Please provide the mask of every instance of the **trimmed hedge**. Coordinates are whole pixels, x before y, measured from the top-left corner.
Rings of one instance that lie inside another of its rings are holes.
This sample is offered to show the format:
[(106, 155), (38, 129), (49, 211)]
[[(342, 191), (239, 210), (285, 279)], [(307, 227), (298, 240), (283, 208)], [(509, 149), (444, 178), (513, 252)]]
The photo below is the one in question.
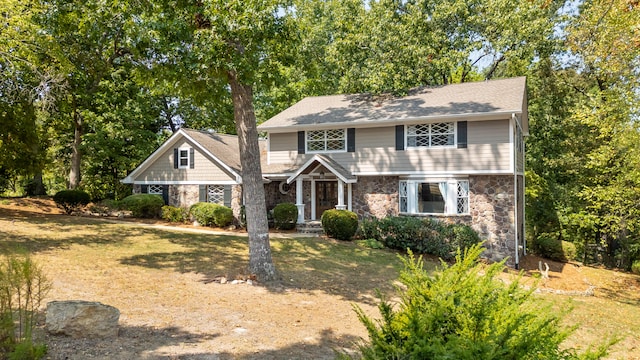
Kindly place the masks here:
[(408, 249), (417, 253), (434, 255), (446, 260), (454, 259), (457, 249), (461, 249), (462, 252), (473, 245), (481, 242), (477, 232), (467, 225), (461, 224), (448, 224), (429, 218), (401, 216), (379, 219), (368, 219), (361, 222), (359, 230), (359, 237), (365, 239), (374, 239), (379, 241), (389, 248), (404, 251)]
[(200, 202), (191, 206), (189, 211), (190, 217), (199, 223), (204, 226), (209, 226), (224, 227), (230, 225), (234, 219), (232, 210), (225, 206), (213, 203)]
[(329, 209), (323, 212), (321, 219), (321, 222), (323, 229), (328, 236), (341, 240), (351, 240), (356, 233), (358, 228), (358, 219), (356, 213), (346, 210)]
[(169, 206), (163, 206), (161, 210), (161, 215), (162, 219), (171, 222), (185, 222), (187, 218), (187, 212), (184, 208)]
[(273, 214), (274, 224), (275, 228), (283, 230), (290, 230), (295, 228), (298, 215), (298, 210), (296, 205), (292, 203), (280, 203), (275, 206), (273, 210)]
[(125, 198), (119, 202), (120, 205), (123, 209), (131, 211), (133, 217), (144, 218), (159, 218), (161, 215), (161, 210), (164, 205), (164, 200), (160, 195), (150, 194), (134, 194)]
[(66, 214), (70, 214), (74, 212), (79, 210), (85, 206), (90, 203), (90, 198), (89, 194), (81, 190), (63, 190), (56, 193), (53, 197), (53, 199), (57, 206), (63, 209)]

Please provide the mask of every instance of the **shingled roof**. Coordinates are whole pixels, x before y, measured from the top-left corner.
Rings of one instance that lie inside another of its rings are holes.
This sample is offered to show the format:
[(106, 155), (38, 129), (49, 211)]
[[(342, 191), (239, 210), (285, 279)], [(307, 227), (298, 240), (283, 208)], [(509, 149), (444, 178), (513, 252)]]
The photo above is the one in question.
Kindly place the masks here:
[(527, 131), (526, 124), (526, 77), (513, 78), (469, 83), (454, 84), (436, 87), (425, 87), (411, 91), (407, 96), (400, 97), (388, 96), (373, 96), (366, 94), (342, 95), (307, 97), (260, 125), (258, 130), (273, 132), (290, 132), (292, 126), (300, 130), (326, 127), (345, 126), (379, 126), (385, 123), (442, 118), (468, 118), (499, 114), (520, 114), (525, 132)]

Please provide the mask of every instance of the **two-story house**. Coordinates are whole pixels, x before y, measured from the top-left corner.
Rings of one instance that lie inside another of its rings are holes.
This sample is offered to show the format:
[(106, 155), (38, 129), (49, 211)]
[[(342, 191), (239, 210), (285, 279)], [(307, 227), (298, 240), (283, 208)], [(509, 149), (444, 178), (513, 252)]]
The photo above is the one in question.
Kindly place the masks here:
[[(267, 135), (261, 142), (263, 174), (268, 208), (285, 201), (295, 203), (299, 210), (298, 222), (319, 219), (326, 209), (335, 208), (353, 210), (362, 218), (396, 215), (423, 216), (470, 224), (487, 242), (487, 256), (496, 260), (510, 255), (516, 265), (523, 246), (524, 232), (524, 137), (528, 134), (526, 78), (515, 78), (417, 89), (405, 96), (337, 95), (305, 98), (257, 127)], [(237, 140), (232, 136), (182, 129), (175, 134), (123, 181), (134, 184), (135, 191), (163, 194), (170, 205), (187, 206), (197, 201), (212, 201), (230, 205), (237, 215), (243, 201)]]

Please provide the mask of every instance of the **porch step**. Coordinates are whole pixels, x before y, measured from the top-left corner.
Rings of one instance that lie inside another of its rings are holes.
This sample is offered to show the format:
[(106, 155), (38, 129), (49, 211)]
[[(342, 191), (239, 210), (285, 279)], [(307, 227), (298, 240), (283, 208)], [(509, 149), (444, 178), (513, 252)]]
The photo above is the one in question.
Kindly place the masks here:
[(297, 224), (296, 229), (298, 233), (313, 234), (324, 234), (324, 230), (323, 229), (320, 221), (305, 221), (307, 222), (301, 224)]

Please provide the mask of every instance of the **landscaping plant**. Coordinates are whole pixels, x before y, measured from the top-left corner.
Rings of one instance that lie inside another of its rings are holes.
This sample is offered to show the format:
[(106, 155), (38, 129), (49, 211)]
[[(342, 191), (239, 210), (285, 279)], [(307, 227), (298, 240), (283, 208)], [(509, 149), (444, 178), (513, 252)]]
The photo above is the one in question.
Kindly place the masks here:
[(298, 210), (296, 205), (292, 203), (280, 203), (274, 207), (273, 212), (274, 225), (277, 229), (286, 230), (290, 230), (295, 228), (298, 215)]
[(161, 215), (162, 219), (171, 222), (176, 222), (183, 223), (187, 218), (187, 212), (184, 208), (169, 206), (163, 206), (161, 210)]
[(121, 207), (132, 212), (132, 216), (140, 218), (157, 218), (161, 216), (161, 210), (164, 205), (164, 200), (160, 195), (150, 194), (134, 194), (125, 198), (119, 202)]
[(57, 206), (63, 209), (66, 214), (70, 214), (81, 209), (88, 204), (91, 200), (89, 194), (81, 190), (63, 190), (56, 193), (53, 197), (53, 199)]
[(40, 267), (28, 257), (6, 256), (0, 264), (0, 358), (29, 360), (42, 358), (46, 352), (46, 346), (33, 343), (32, 335), (36, 322), (37, 313), (46, 295), (50, 288), (50, 284), (44, 275)]
[(504, 262), (485, 265), (478, 261), (482, 248), (479, 243), (470, 247), (463, 255), (459, 250), (454, 265), (441, 264), (442, 270), (432, 275), (425, 271), (421, 258), (416, 259), (410, 251), (408, 259), (403, 259), (404, 267), (399, 279), (403, 286), (398, 288), (399, 305), (382, 299), (378, 307), (381, 315), (381, 320), (373, 320), (356, 304), (355, 311), (368, 332), (369, 342), (361, 345), (360, 350), (364, 359), (572, 359), (582, 358), (597, 359), (605, 355), (609, 344), (601, 346), (597, 350), (578, 355), (576, 349), (560, 347), (572, 330), (562, 326), (561, 318), (534, 296), (535, 287), (524, 289), (517, 278), (507, 285), (496, 277), (504, 271)]
[(324, 231), (328, 236), (341, 240), (351, 240), (356, 233), (358, 228), (358, 221), (357, 214), (351, 211), (345, 210), (330, 209), (323, 212), (321, 219), (321, 223)]
[(201, 225), (206, 226), (211, 226), (224, 227), (230, 225), (233, 221), (233, 213), (231, 209), (225, 206), (213, 203), (200, 202), (191, 206), (189, 213), (191, 217)]

